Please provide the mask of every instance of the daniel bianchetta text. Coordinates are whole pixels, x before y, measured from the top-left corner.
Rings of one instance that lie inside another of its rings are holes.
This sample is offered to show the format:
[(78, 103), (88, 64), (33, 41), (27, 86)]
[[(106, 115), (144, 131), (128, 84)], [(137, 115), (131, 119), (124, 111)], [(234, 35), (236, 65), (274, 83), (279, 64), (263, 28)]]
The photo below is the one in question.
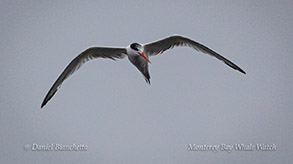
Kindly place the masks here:
[(218, 145), (206, 144), (188, 144), (187, 150), (190, 151), (209, 151), (214, 152), (223, 151), (227, 152), (238, 151), (238, 152), (245, 151), (276, 151), (277, 149), (277, 148), (276, 144), (222, 144)]
[(58, 144), (60, 143), (52, 144), (40, 144), (34, 143), (30, 145), (25, 145), (24, 148), (25, 150), (38, 151), (87, 151), (88, 147), (88, 145), (84, 144)]

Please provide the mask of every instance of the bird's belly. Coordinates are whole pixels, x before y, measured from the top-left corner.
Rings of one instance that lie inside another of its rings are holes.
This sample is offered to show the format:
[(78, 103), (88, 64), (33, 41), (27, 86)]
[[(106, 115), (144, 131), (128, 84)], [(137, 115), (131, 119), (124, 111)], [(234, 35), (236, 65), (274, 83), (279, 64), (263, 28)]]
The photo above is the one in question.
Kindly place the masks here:
[(143, 57), (142, 57), (138, 55), (132, 55), (134, 56), (129, 56), (129, 60), (130, 60), (132, 64), (137, 65), (135, 66), (142, 64), (144, 61)]

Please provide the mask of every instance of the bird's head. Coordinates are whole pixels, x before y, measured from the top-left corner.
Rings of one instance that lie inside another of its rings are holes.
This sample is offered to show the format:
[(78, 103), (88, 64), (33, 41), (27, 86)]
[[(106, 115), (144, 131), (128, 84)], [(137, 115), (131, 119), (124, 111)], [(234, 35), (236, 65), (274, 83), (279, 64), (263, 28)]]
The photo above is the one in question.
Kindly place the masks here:
[(151, 63), (147, 56), (143, 51), (143, 46), (137, 43), (133, 43), (130, 45), (130, 49), (136, 53), (137, 54), (141, 56), (145, 59), (150, 63)]

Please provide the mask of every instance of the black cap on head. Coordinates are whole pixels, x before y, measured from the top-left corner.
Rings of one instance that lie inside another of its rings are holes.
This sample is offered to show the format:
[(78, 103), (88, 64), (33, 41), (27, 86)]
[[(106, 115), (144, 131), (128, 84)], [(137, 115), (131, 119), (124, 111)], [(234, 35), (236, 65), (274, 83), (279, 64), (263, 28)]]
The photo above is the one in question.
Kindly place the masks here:
[(138, 51), (138, 47), (142, 46), (141, 45), (137, 43), (132, 43), (130, 46), (132, 49)]

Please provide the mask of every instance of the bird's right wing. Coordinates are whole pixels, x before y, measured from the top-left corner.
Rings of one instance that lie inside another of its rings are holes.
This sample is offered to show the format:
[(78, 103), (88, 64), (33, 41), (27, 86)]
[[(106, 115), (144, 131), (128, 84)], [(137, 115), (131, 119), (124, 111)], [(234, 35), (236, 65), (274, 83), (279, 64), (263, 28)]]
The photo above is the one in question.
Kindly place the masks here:
[(125, 48), (119, 48), (101, 47), (91, 47), (84, 51), (71, 61), (69, 64), (55, 82), (51, 88), (48, 92), (42, 103), (41, 108), (52, 98), (65, 79), (66, 79), (76, 71), (86, 62), (92, 59), (97, 58), (107, 58), (115, 60), (116, 59), (120, 59), (125, 57), (127, 53)]
[(169, 49), (171, 49), (176, 46), (188, 46), (193, 48), (197, 50), (215, 57), (234, 69), (240, 71), (240, 72), (245, 74), (245, 70), (244, 72), (242, 69), (232, 62), (209, 48), (195, 41), (185, 37), (177, 35), (175, 35), (144, 45), (144, 50), (148, 56), (154, 56), (160, 54)]

